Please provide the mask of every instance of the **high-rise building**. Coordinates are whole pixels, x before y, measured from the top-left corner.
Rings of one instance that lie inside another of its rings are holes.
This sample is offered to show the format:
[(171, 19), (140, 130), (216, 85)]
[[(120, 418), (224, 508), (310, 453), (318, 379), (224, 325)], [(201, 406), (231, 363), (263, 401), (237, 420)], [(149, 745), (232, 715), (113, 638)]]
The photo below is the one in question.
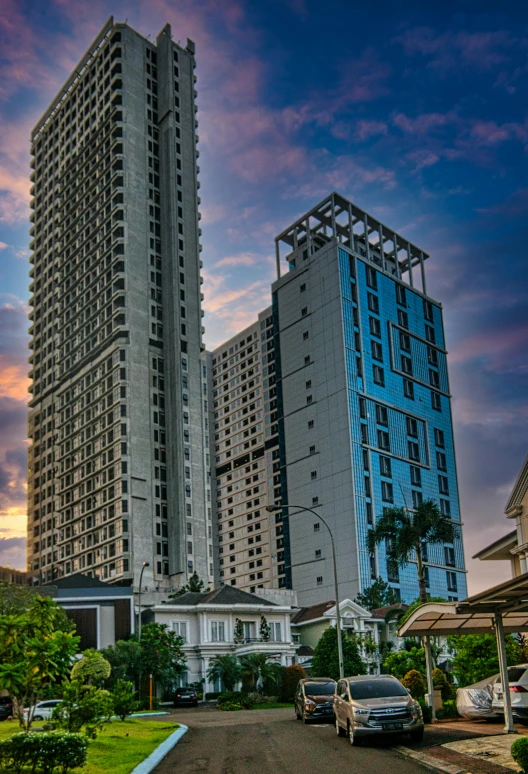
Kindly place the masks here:
[[(278, 280), (272, 285), (277, 367), (276, 371), (283, 503), (312, 508), (327, 521), (334, 535), (341, 596), (352, 598), (380, 575), (408, 602), (418, 597), (416, 564), (400, 568), (389, 561), (384, 543), (370, 556), (366, 546), (366, 533), (387, 506), (403, 506), (411, 510), (424, 499), (437, 500), (444, 515), (460, 524), (460, 514), (445, 340), (441, 304), (427, 294), (425, 268), (426, 253), (341, 196), (333, 193), (276, 238)], [(307, 605), (335, 598), (329, 535), (317, 516), (291, 508), (291, 515), (284, 514), (284, 544), (287, 581), (297, 590), (300, 604)], [(455, 600), (467, 596), (462, 539), (452, 544), (425, 546), (429, 594)], [(280, 276), (283, 250), (289, 271)]]
[(173, 42), (168, 24), (153, 43), (111, 17), (31, 133), (31, 219), (31, 396), (30, 409), (28, 567), (36, 584), (78, 572), (114, 581), (136, 581), (145, 562), (144, 585), (157, 588), (181, 586), (195, 570), (206, 583), (213, 580), (212, 531), (208, 461), (206, 374), (202, 343), (198, 166), (194, 43), (188, 39), (185, 49)]
[(274, 329), (270, 307), (260, 313), (256, 322), (208, 354), (211, 456), (214, 465), (213, 492), (217, 530), (218, 581), (222, 584), (233, 585), (251, 592), (261, 588), (285, 588), (286, 584), (282, 514), (269, 514), (265, 506), (281, 498), (276, 391)]

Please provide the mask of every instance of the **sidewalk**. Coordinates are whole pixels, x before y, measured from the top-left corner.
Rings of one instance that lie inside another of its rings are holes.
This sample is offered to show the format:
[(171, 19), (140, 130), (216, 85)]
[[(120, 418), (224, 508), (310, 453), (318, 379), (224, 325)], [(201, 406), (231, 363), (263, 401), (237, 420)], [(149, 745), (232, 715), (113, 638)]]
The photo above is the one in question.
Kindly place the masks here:
[[(519, 768), (510, 755), (510, 747), (518, 736), (502, 734), (503, 723), (487, 723), (483, 721), (462, 721), (446, 722), (427, 726), (423, 742), (412, 749), (405, 747), (398, 748), (401, 753), (415, 760), (428, 768), (444, 774), (509, 774), (513, 771), (517, 772)], [(528, 728), (518, 725), (516, 727), (519, 734), (528, 734)]]

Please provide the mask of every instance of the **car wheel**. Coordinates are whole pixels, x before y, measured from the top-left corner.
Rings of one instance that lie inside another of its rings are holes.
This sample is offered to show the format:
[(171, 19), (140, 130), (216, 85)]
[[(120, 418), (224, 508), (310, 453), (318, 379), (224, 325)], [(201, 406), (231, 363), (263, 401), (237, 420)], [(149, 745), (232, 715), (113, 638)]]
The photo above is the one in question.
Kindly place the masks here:
[(411, 732), (410, 733), (410, 738), (412, 742), (421, 742), (423, 739), (424, 733), (424, 729), (423, 727), (419, 729)]
[(43, 717), (39, 715), (35, 715), (34, 717), (33, 715), (33, 721), (42, 721), (43, 719)]
[(296, 707), (295, 709), (296, 718), (298, 721), (302, 720), (302, 717), (300, 713), (298, 711)]
[(347, 725), (348, 736), (350, 744), (353, 746), (358, 746), (362, 743), (359, 737), (355, 736), (352, 726), (349, 721)]
[(302, 718), (303, 723), (305, 724), (309, 724), (311, 719), (306, 716), (307, 715), (303, 713)]
[(341, 726), (339, 723), (337, 716), (335, 716), (335, 724), (336, 732), (337, 736), (342, 737), (346, 736), (345, 735), (345, 731)]

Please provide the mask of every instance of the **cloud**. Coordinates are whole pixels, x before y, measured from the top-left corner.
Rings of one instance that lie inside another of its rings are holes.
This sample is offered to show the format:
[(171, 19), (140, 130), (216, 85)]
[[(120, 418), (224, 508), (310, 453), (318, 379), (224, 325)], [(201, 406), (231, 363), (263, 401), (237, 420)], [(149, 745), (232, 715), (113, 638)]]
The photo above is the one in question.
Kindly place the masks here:
[(242, 253), (237, 255), (225, 257), (215, 263), (215, 269), (221, 267), (225, 267), (252, 266), (256, 264), (260, 257), (258, 254), (253, 253)]
[(13, 569), (26, 570), (26, 539), (23, 537), (13, 537), (5, 538), (0, 536), (0, 566), (7, 566)]

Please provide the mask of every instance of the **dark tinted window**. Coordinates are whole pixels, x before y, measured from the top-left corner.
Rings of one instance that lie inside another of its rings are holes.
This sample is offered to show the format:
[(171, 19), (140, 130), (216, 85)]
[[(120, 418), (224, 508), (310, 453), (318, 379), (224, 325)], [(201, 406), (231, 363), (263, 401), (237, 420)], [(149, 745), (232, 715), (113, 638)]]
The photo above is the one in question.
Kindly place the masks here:
[(377, 679), (372, 681), (350, 682), (350, 694), (353, 699), (358, 700), (398, 696), (408, 696), (407, 690), (397, 681), (389, 679)]
[(335, 690), (335, 683), (331, 682), (326, 683), (308, 683), (304, 685), (305, 695), (333, 695)]
[[(526, 667), (513, 667), (508, 669), (508, 683), (515, 683), (519, 681), (522, 677), (526, 671)], [(501, 683), (500, 675), (497, 680), (498, 683)]]

